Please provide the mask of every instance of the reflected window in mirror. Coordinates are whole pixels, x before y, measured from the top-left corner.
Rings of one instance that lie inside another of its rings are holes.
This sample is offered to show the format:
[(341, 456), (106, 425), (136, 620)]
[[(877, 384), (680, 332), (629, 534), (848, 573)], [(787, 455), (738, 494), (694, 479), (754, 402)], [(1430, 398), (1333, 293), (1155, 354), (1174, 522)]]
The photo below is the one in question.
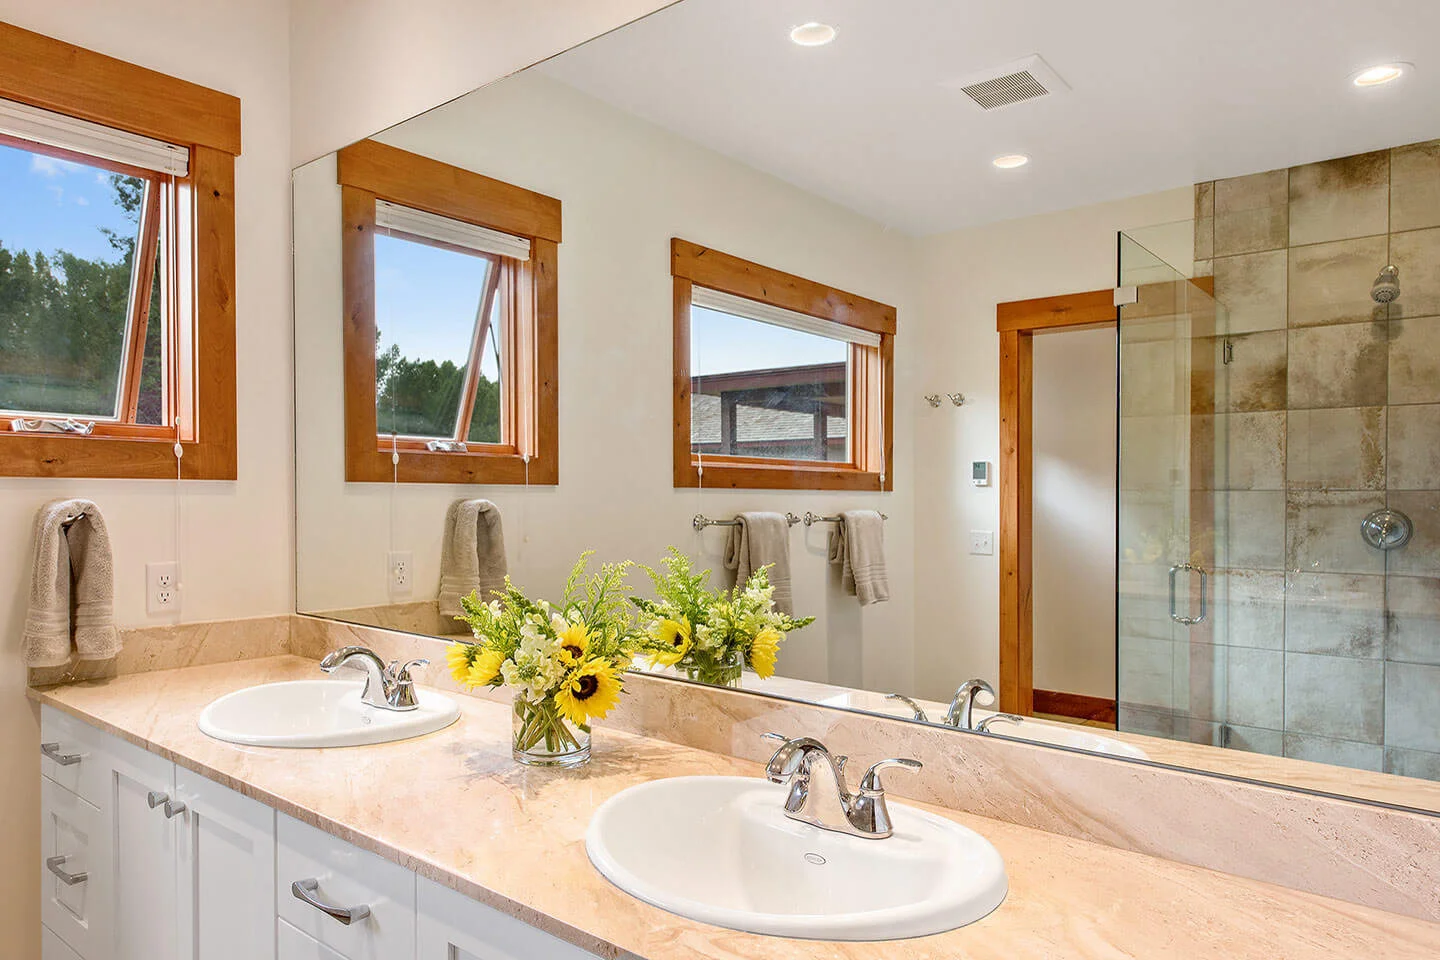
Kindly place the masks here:
[[(240, 102), (232, 97), (0, 23), (0, 42), (28, 64), (34, 91), (7, 89), (0, 103), (0, 474), (12, 476), (233, 479), (236, 475), (234, 332), (234, 158), (240, 150)], [(88, 69), (108, 78), (102, 90), (75, 80)]]
[(892, 489), (893, 478), (885, 466), (890, 462), (895, 308), (678, 239), (672, 241), (672, 274), (675, 286), (675, 485), (789, 489)]
[(345, 223), (344, 263), (346, 306), (346, 476), (349, 481), (513, 483), (554, 483), (558, 477), (555, 420), (555, 256), (560, 224), (559, 201), (370, 140), (340, 151), (339, 174)]

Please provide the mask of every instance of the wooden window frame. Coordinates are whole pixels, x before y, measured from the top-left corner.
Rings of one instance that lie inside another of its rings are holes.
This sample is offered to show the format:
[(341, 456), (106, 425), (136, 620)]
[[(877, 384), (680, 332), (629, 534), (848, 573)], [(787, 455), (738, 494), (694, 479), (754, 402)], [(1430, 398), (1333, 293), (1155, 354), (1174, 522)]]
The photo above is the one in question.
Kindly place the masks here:
[[(171, 363), (177, 424), (161, 427), (100, 421), (90, 436), (11, 432), (8, 417), (0, 425), (0, 476), (233, 480), (238, 476), (236, 409), (234, 163), (241, 150), (241, 103), (235, 97), (0, 22), (0, 97), (189, 148), (189, 176), (173, 179), (173, 200), (155, 210), (154, 229), (158, 231), (160, 214), (172, 217), (172, 236), (184, 237), (187, 256), (176, 256), (173, 271), (161, 272), (176, 320), (168, 356), (187, 358), (188, 363)], [(132, 315), (135, 336), (124, 364), (122, 415), (134, 407), (143, 355), (144, 319)], [(153, 243), (144, 242), (135, 258), (153, 270)], [(172, 446), (179, 440), (183, 454), (178, 463)], [(134, 173), (159, 183), (152, 170)], [(107, 167), (107, 162), (86, 157), (87, 164)], [(148, 313), (148, 298), (144, 298), (136, 312)]]
[[(559, 200), (372, 140), (364, 140), (338, 151), (337, 180), (341, 188), (343, 237), (345, 481), (541, 485), (558, 485), (558, 246), (561, 240), (561, 205)], [(523, 262), (504, 259), (496, 295), (511, 301), (502, 313), (509, 352), (502, 359), (502, 444), (467, 443), (468, 451), (430, 451), (424, 439), (380, 437), (377, 428), (375, 366), (375, 201), (379, 199), (531, 240), (531, 259)]]
[[(670, 256), (673, 288), (673, 481), (676, 488), (890, 491), (894, 488), (893, 428), (894, 346), (897, 313), (894, 307), (673, 237)], [(879, 347), (850, 344), (850, 411), (851, 461), (843, 463), (693, 453), (692, 445), (691, 396), (691, 312), (693, 288), (697, 286), (745, 298), (879, 335)]]

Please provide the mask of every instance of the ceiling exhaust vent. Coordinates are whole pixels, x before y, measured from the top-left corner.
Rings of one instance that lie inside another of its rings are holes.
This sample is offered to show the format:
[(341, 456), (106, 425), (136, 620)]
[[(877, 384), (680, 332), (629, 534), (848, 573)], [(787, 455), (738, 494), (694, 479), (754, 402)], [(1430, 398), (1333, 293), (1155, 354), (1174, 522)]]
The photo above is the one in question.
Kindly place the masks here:
[(943, 86), (959, 89), (982, 109), (988, 111), (1068, 91), (1069, 87), (1038, 54), (1005, 65), (955, 80), (945, 82)]

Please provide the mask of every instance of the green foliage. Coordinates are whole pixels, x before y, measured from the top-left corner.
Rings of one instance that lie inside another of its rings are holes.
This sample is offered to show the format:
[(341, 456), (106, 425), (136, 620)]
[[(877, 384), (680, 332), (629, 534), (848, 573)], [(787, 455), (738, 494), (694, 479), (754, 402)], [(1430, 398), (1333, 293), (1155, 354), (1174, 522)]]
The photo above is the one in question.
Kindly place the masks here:
[[(376, 366), (378, 432), (383, 435), (394, 433), (404, 436), (451, 437), (455, 431), (466, 369), (450, 361), (418, 360), (403, 357), (398, 344), (392, 344), (388, 349), (377, 353)], [(477, 377), (477, 393), (471, 428), (466, 439), (472, 442), (500, 443), (500, 385), (482, 375)]]

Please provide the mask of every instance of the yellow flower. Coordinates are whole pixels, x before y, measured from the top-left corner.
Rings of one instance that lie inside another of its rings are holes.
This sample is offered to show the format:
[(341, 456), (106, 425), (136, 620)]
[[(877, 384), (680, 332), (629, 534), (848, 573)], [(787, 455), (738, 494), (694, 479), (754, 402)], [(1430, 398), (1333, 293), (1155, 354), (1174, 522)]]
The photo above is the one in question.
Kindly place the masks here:
[(756, 636), (752, 642), (750, 653), (750, 663), (760, 678), (770, 678), (774, 674), (780, 643), (784, 638), (780, 632), (772, 627), (765, 627)]
[(446, 659), (450, 674), (455, 681), (462, 683), (466, 683), (470, 668), (472, 645), (460, 643), (452, 643), (447, 650)]
[(666, 619), (660, 622), (651, 634), (660, 646), (660, 650), (651, 654), (651, 659), (657, 666), (668, 667), (678, 663), (688, 652), (691, 646), (692, 634), (690, 625), (687, 621)]
[(463, 682), (472, 687), (484, 686), (492, 683), (499, 674), (506, 657), (498, 651), (486, 649), (479, 652), (471, 666)]
[(603, 718), (610, 709), (615, 706), (622, 688), (622, 683), (618, 671), (606, 660), (597, 659), (587, 662), (571, 672), (561, 684), (555, 695), (556, 704), (564, 715), (577, 726), (588, 726), (590, 718)]
[(582, 662), (587, 651), (591, 636), (584, 624), (568, 621), (563, 621), (564, 625), (556, 629), (557, 640), (560, 645), (560, 657), (571, 666), (576, 665)]

